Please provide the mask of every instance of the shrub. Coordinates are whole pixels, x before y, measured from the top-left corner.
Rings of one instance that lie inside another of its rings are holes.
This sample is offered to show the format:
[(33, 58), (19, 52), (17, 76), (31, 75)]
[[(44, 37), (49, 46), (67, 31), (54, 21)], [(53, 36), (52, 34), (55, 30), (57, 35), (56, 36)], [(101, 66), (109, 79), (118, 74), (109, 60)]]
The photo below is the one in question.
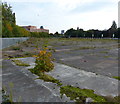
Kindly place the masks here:
[(12, 37), (13, 36), (12, 31), (13, 29), (11, 25), (8, 21), (4, 21), (2, 24), (2, 37)]
[(29, 37), (31, 35), (29, 31), (25, 30), (25, 29), (14, 24), (7, 21), (3, 21), (2, 26), (2, 37)]
[(36, 57), (36, 61), (35, 62), (36, 64), (34, 68), (35, 72), (39, 72), (37, 73), (42, 72), (47, 72), (53, 70), (54, 66), (53, 61), (52, 63), (53, 59), (52, 56), (52, 52), (50, 51), (48, 52), (46, 47), (42, 47), (44, 48), (38, 53), (40, 54), (33, 56)]
[(13, 24), (12, 27), (13, 25), (13, 31), (12, 32), (15, 37), (19, 37), (21, 34), (19, 30), (19, 27), (18, 26)]
[(48, 37), (52, 37), (52, 36), (45, 32), (31, 32), (31, 37), (44, 38)]
[(29, 37), (31, 35), (30, 32), (25, 29), (21, 27), (19, 27), (19, 30), (21, 34), (21, 36), (25, 37)]
[(12, 50), (21, 50), (21, 47), (17, 46), (12, 46)]

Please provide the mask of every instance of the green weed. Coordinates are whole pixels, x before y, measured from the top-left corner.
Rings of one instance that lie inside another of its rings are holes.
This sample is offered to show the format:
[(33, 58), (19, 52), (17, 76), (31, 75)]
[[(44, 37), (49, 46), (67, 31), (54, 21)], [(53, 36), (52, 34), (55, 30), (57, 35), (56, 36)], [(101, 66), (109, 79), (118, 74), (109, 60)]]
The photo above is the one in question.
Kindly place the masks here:
[(94, 91), (89, 89), (82, 89), (71, 86), (64, 86), (60, 88), (61, 97), (64, 93), (68, 98), (69, 96), (71, 100), (75, 100), (77, 102), (81, 102), (85, 103), (86, 99), (87, 97), (88, 99), (88, 97), (93, 99), (95, 103), (96, 102), (106, 102), (105, 98), (101, 96), (94, 94)]
[(120, 80), (120, 76), (114, 76), (112, 77), (118, 80)]
[(50, 82), (55, 83), (59, 86), (63, 85), (62, 84), (61, 82), (60, 84), (60, 81), (54, 78), (53, 77), (42, 72), (38, 72), (33, 69), (27, 69), (29, 70), (33, 73), (39, 76), (40, 77), (36, 79), (41, 79), (47, 82)]
[(12, 60), (16, 65), (21, 66), (30, 66), (30, 65), (19, 60)]

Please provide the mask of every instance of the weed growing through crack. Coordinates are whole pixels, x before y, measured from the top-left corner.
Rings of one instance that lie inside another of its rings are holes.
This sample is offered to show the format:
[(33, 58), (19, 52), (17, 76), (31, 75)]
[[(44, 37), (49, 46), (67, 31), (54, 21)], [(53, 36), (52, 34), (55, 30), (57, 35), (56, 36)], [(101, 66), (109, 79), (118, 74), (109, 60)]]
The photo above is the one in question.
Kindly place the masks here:
[[(10, 91), (7, 95), (7, 88), (4, 86), (2, 86), (2, 104), (16, 104), (13, 99), (13, 90), (12, 90), (14, 86), (14, 85), (11, 81), (9, 84), (9, 91)], [(21, 96), (20, 96), (17, 101), (17, 104), (21, 104)]]
[(37, 79), (41, 79), (47, 82), (50, 82), (55, 83), (59, 86), (63, 85), (62, 84), (60, 81), (47, 74), (44, 74), (46, 73), (39, 71), (38, 73), (35, 69), (34, 71), (34, 67), (33, 69), (27, 69), (29, 70), (33, 73), (39, 76)]
[(64, 93), (68, 98), (69, 96), (71, 100), (75, 100), (76, 102), (80, 102), (85, 103), (86, 99), (87, 98), (91, 98), (95, 101), (93, 102), (106, 102), (106, 99), (105, 101), (104, 97), (94, 94), (94, 91), (89, 89), (82, 89), (71, 86), (64, 86), (60, 88), (61, 97)]
[(120, 80), (120, 76), (114, 76), (112, 77), (118, 80)]
[(48, 49), (45, 45), (41, 51), (40, 49), (40, 53), (39, 51), (38, 55), (34, 55), (34, 57), (36, 57), (35, 65), (36, 63), (34, 70), (38, 71), (39, 72), (48, 72), (54, 69), (54, 65), (52, 61), (53, 61), (52, 54), (53, 53), (49, 51), (48, 53), (47, 49)]
[(19, 60), (12, 60), (16, 65), (21, 66), (30, 66), (30, 65)]
[(61, 86), (63, 84), (61, 83), (60, 82), (60, 81), (54, 78), (53, 77), (46, 74), (44, 73), (47, 72), (48, 72), (54, 69), (53, 59), (54, 60), (52, 57), (52, 52), (51, 51), (53, 50), (48, 49), (46, 44), (44, 45), (43, 46), (43, 47), (38, 54), (39, 55), (35, 55), (33, 56), (37, 58), (36, 59), (35, 64), (36, 64), (34, 68), (33, 69), (29, 69), (31, 72), (39, 76), (40, 77), (36, 79), (41, 79), (45, 81), (50, 82), (57, 83), (58, 86)]

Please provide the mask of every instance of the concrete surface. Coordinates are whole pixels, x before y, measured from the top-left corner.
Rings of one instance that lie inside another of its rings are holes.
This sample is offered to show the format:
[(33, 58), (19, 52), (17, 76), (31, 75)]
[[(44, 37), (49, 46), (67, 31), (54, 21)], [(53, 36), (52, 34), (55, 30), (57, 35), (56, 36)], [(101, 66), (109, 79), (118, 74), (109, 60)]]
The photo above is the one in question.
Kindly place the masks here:
[[(19, 44), (20, 50), (14, 50), (11, 48), (10, 50), (10, 48), (3, 50), (3, 58), (14, 57), (21, 57), (25, 56), (26, 53), (35, 54), (36, 54), (35, 50), (37, 44), (40, 49), (45, 40), (46, 41), (48, 42), (49, 48), (52, 48), (56, 50), (57, 51), (53, 53), (53, 57), (54, 57), (56, 62), (82, 70), (99, 74), (110, 77), (117, 76), (120, 74), (120, 71), (118, 71), (118, 52), (119, 48), (118, 45), (120, 45), (117, 40), (113, 40), (109, 39), (108, 40), (102, 39), (95, 39), (91, 40), (87, 39), (83, 39), (83, 40), (79, 38), (75, 39), (57, 39), (59, 38), (53, 39), (40, 39), (36, 38), (38, 39), (30, 39), (23, 44)], [(86, 47), (89, 49), (84, 49)]]
[[(2, 74), (3, 78), (2, 83), (5, 88), (6, 86), (7, 92), (8, 95), (10, 93), (10, 89), (12, 89), (13, 101), (17, 102), (21, 101), (19, 102), (60, 102), (71, 101), (66, 97), (65, 99), (65, 97), (61, 99), (59, 91), (59, 87), (55, 84), (48, 82), (44, 82), (43, 80), (35, 79), (38, 77), (30, 72), (30, 71), (24, 69), (26, 68), (22, 67), (19, 67), (15, 65), (9, 60), (4, 60), (3, 63), (3, 72)], [(11, 86), (11, 82), (13, 86), (12, 88)]]
[(26, 40), (30, 38), (26, 37), (19, 37), (17, 38), (0, 38), (0, 43), (3, 43), (0, 45), (0, 49), (3, 49), (16, 44), (20, 42), (26, 41)]
[[(97, 47), (94, 49), (79, 49), (79, 47), (75, 46), (71, 47), (73, 48), (66, 46), (59, 48), (59, 51), (57, 48), (57, 50), (53, 55), (56, 60), (56, 62), (68, 65), (69, 66), (74, 67), (78, 69), (99, 74), (110, 77), (117, 76), (120, 74), (120, 72), (118, 70), (118, 49), (111, 46), (112, 47), (102, 46)], [(65, 49), (67, 50), (64, 50)]]
[[(70, 102), (70, 99), (65, 96), (61, 99), (60, 97), (59, 88), (57, 85), (50, 82), (44, 82), (43, 80), (37, 79), (36, 80), (37, 76), (33, 74), (28, 70), (27, 69), (34, 67), (35, 64), (34, 63), (35, 59), (31, 57), (27, 57), (29, 58), (17, 58), (20, 60), (31, 65), (32, 66), (27, 67), (23, 67), (17, 66), (12, 62), (9, 60), (3, 60), (3, 73), (2, 71), (3, 77), (3, 84), (6, 88), (7, 86), (7, 91), (9, 94), (10, 88), (10, 83), (13, 83), (13, 89), (12, 87), (14, 101), (18, 101), (19, 98), (21, 98), (21, 101), (24, 102), (63, 102), (67, 101)], [(70, 67), (62, 64), (54, 63), (55, 65), (55, 69), (47, 74), (51, 75), (53, 77), (62, 81), (63, 85), (71, 85), (82, 88), (92, 89), (96, 92), (94, 93), (105, 96), (113, 96), (113, 97), (118, 95), (118, 85), (119, 81), (115, 79), (106, 76), (100, 75), (96, 75), (95, 73), (89, 72), (75, 68)]]

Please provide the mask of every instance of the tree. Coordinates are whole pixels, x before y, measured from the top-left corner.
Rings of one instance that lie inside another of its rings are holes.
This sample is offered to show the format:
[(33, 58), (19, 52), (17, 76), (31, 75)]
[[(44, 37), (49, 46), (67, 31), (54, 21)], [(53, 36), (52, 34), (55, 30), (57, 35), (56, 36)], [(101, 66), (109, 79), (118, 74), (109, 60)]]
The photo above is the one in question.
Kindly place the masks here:
[(6, 3), (2, 3), (2, 37), (17, 37), (26, 36), (30, 36), (30, 32), (29, 32), (26, 30), (16, 25), (16, 22), (15, 13), (12, 12), (12, 7)]
[(91, 38), (93, 33), (93, 30), (87, 30), (85, 33), (85, 37), (87, 37)]
[(75, 30), (72, 28), (68, 30), (65, 32), (65, 37), (76, 37), (77, 33), (76, 30)]
[(112, 26), (108, 29), (109, 33), (109, 37), (111, 37), (112, 39), (113, 33), (114, 35), (117, 30), (117, 25), (115, 21), (113, 21)]
[(12, 37), (13, 36), (12, 31), (13, 29), (10, 23), (6, 21), (4, 21), (4, 23), (2, 25), (2, 37)]
[(115, 38), (120, 38), (120, 27), (119, 29), (118, 27), (117, 32), (115, 32)]
[(117, 29), (117, 25), (115, 21), (113, 21), (111, 28), (112, 29), (116, 30)]
[(16, 23), (16, 21), (15, 14), (14, 12), (13, 15), (12, 19), (13, 23), (17, 24)]
[(20, 27), (16, 25), (13, 24), (12, 26), (13, 28), (12, 33), (13, 33), (15, 37), (19, 37), (24, 34), (21, 34)]
[(84, 37), (84, 30), (82, 29), (78, 29), (76, 30), (77, 34), (77, 37)]
[(109, 31), (107, 30), (103, 30), (102, 33), (104, 37), (109, 37)]
[(5, 2), (6, 3), (2, 3), (2, 16), (3, 22), (6, 21), (10, 22), (11, 23), (16, 23), (15, 18), (15, 13), (13, 13), (11, 5), (7, 6), (9, 5)]
[(44, 29), (43, 26), (40, 26), (40, 29)]

